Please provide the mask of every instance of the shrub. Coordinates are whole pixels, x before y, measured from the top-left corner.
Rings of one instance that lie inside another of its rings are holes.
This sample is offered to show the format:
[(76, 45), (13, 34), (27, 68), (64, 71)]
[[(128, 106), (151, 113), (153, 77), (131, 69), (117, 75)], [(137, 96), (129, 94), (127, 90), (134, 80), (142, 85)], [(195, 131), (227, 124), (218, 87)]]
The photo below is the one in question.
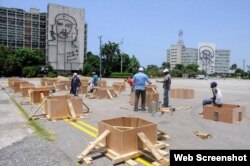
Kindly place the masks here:
[(27, 78), (34, 77), (35, 77), (39, 71), (39, 67), (35, 66), (27, 66), (23, 68), (22, 73), (24, 77), (29, 77)]
[(132, 73), (124, 72), (125, 73), (114, 72), (112, 74), (111, 72), (111, 77), (114, 78), (124, 78), (131, 77), (134, 75)]

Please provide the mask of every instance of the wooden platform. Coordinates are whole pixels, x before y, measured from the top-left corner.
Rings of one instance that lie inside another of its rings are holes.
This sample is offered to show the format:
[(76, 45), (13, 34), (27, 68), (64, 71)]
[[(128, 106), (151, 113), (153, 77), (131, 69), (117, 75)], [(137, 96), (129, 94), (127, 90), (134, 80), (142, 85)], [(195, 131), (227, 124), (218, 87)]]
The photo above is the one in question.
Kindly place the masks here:
[(170, 96), (171, 98), (182, 99), (190, 99), (194, 98), (194, 89), (186, 89), (182, 88), (179, 88), (175, 89), (170, 89)]
[(43, 113), (41, 114), (49, 120), (54, 120), (52, 121), (61, 120), (67, 118), (69, 118), (76, 122), (77, 118), (81, 118), (84, 117), (84, 113), (88, 113), (91, 111), (90, 110), (86, 104), (82, 101), (82, 98), (75, 96), (67, 95), (63, 95), (65, 96), (51, 96), (44, 98), (42, 102), (35, 110), (31, 115), (29, 118), (32, 119), (40, 118), (41, 116), (36, 114), (43, 104), (45, 107), (45, 109)]
[(235, 123), (240, 122), (245, 119), (246, 115), (245, 114), (246, 111), (244, 106), (229, 104), (222, 104), (222, 106), (221, 107), (215, 106), (212, 104), (210, 105), (205, 105), (203, 108), (203, 118), (206, 119), (211, 120), (224, 122), (229, 123)]
[[(132, 159), (142, 156), (144, 156), (153, 162), (152, 165), (157, 166), (169, 166), (169, 161), (166, 157), (169, 153), (165, 150), (170, 146), (163, 141), (169, 140), (169, 136), (165, 133), (161, 131), (150, 132), (153, 130), (148, 128), (153, 124), (142, 119), (136, 118), (127, 117), (127, 119), (117, 118), (115, 119), (105, 120), (99, 123), (99, 135), (95, 141), (91, 142), (87, 148), (83, 152), (77, 156), (78, 160), (84, 162), (85, 165), (93, 165), (93, 158), (98, 152), (107, 157), (111, 160), (113, 164), (117, 164), (123, 162), (127, 165), (139, 165), (139, 163)], [(140, 127), (145, 127), (145, 131), (143, 128)], [(128, 135), (125, 134), (128, 133)]]

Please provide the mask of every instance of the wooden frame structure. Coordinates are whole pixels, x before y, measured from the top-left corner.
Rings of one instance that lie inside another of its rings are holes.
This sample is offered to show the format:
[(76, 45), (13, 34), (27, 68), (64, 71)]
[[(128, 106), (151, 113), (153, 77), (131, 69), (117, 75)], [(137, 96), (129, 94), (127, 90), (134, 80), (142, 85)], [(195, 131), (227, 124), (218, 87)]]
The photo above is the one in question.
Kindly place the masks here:
[(100, 99), (109, 98), (107, 99), (112, 99), (117, 96), (115, 92), (114, 93), (114, 88), (112, 87), (105, 86), (107, 87), (94, 87), (94, 90), (92, 94), (98, 98)]
[(121, 92), (126, 90), (126, 80), (123, 81), (125, 82), (115, 82), (111, 85), (114, 87), (115, 92), (117, 92), (121, 93)]
[[(42, 103), (40, 103), (40, 104), (29, 117), (29, 119), (36, 119), (42, 116), (42, 117), (46, 117), (49, 120), (60, 120), (65, 118), (69, 118), (76, 122), (77, 118), (82, 118), (84, 115), (84, 113), (89, 113), (90, 111), (89, 107), (84, 103), (80, 97), (68, 95), (63, 95), (65, 96), (51, 96), (44, 98), (43, 99)], [(38, 110), (44, 105), (45, 108), (42, 114), (39, 114), (37, 115)]]
[(182, 88), (179, 88), (175, 89), (170, 89), (170, 96), (171, 98), (184, 99), (190, 99), (194, 98), (194, 89), (186, 89)]
[(240, 122), (245, 119), (245, 113), (246, 111), (244, 106), (229, 104), (222, 104), (221, 108), (212, 104), (211, 105), (207, 105), (203, 106), (203, 118), (206, 119), (211, 120), (224, 122), (229, 123), (235, 123)]
[(101, 153), (110, 159), (111, 159), (113, 164), (124, 162), (128, 165), (135, 165), (139, 164), (132, 159), (140, 156), (145, 155), (155, 162), (151, 163), (155, 166), (169, 166), (169, 160), (167, 160), (165, 156), (169, 153), (163, 150), (169, 146), (169, 145), (160, 141), (162, 137), (163, 139), (169, 139), (169, 136), (160, 131), (159, 136), (157, 133), (156, 124), (139, 118), (131, 117), (122, 117), (120, 118), (110, 119), (99, 122), (99, 135), (95, 141), (91, 142), (89, 146), (80, 154), (76, 157), (81, 161), (82, 161), (87, 165), (92, 165), (92, 159), (91, 155), (93, 155), (96, 153)]

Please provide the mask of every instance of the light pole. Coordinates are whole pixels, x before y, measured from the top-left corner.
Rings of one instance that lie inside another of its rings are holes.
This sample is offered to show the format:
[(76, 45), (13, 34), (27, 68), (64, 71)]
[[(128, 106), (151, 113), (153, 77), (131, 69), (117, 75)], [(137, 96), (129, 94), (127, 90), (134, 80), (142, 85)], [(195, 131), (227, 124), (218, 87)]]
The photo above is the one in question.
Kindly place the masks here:
[[(120, 52), (121, 56), (121, 74), (122, 72), (123, 63), (122, 58), (122, 52)], [(120, 45), (124, 44), (123, 43), (123, 38), (119, 44)]]
[(100, 66), (100, 80), (102, 76), (101, 72), (102, 68), (102, 61), (101, 52), (102, 40), (102, 36), (97, 37), (99, 38), (100, 42), (99, 49), (100, 63), (99, 68)]

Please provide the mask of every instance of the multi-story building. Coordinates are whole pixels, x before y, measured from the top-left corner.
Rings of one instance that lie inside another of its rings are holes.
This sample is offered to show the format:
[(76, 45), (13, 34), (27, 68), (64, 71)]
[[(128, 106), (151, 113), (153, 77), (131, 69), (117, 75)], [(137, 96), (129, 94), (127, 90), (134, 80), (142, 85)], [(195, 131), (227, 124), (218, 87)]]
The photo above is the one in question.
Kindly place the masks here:
[(199, 43), (198, 48), (187, 48), (182, 44), (171, 45), (169, 50), (168, 48), (167, 53), (167, 60), (170, 64), (170, 69), (172, 69), (178, 64), (188, 65), (189, 64), (197, 64), (209, 74), (216, 73), (229, 73), (230, 67), (230, 50), (219, 49), (215, 49), (215, 44), (211, 43)]
[(0, 7), (0, 43), (12, 49), (23, 48), (30, 48), (41, 49), (46, 55), (46, 62), (52, 66), (56, 70), (65, 71), (69, 71), (76, 70), (80, 69), (86, 56), (87, 52), (87, 25), (84, 18), (85, 17), (85, 13), (84, 9), (71, 8), (69, 7), (53, 4), (49, 4), (47, 13), (40, 13), (39, 9), (31, 8), (29, 12), (27, 12), (21, 9), (13, 8)]
[(47, 14), (45, 13), (39, 13), (38, 9), (31, 8), (29, 12), (25, 12), (25, 11), (21, 9), (11, 8), (0, 7), (0, 44), (2, 44), (12, 49), (23, 48), (37, 48), (42, 49), (45, 53), (46, 47), (46, 24)]

